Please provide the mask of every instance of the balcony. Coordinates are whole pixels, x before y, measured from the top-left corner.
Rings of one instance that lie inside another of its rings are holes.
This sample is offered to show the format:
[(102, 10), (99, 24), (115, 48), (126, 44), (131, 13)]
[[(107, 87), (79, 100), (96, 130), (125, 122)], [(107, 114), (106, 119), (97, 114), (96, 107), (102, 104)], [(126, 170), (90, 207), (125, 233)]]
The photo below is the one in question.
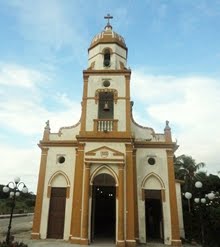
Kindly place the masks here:
[(94, 119), (94, 131), (97, 132), (114, 132), (118, 130), (118, 120), (112, 119)]

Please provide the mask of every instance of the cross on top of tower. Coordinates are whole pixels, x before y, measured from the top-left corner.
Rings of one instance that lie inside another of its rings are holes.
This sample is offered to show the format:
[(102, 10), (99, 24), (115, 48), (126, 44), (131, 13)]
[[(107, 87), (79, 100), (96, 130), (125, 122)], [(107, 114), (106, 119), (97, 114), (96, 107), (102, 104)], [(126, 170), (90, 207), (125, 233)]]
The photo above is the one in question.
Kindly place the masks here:
[(108, 19), (106, 27), (107, 26), (111, 26), (110, 23), (110, 21), (108, 20), (113, 19), (113, 16), (109, 15), (111, 14), (106, 14), (108, 15), (103, 17), (106, 19)]

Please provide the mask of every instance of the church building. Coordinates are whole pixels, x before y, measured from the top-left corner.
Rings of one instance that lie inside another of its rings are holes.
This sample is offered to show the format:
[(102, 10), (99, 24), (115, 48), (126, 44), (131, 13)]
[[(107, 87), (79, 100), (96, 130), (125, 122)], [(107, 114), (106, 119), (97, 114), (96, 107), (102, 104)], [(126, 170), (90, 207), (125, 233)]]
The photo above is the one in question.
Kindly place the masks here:
[(156, 240), (168, 245), (181, 246), (181, 238), (184, 234), (182, 216), (180, 183), (175, 180), (173, 158), (175, 150), (179, 147), (172, 141), (171, 130), (167, 120), (163, 133), (156, 133), (153, 128), (140, 126), (133, 118), (132, 109), (133, 103), (130, 97), (130, 87), (131, 71), (127, 66), (128, 49), (123, 37), (115, 32), (109, 22), (111, 15), (106, 15), (108, 20), (105, 29), (94, 37), (88, 49), (88, 68), (83, 73), (82, 114), (79, 122), (73, 126), (60, 128), (59, 133), (51, 133), (48, 120), (44, 130), (43, 137), (39, 144), (41, 151), (41, 156), (34, 218), (31, 239), (62, 239), (74, 244), (89, 245), (101, 240), (110, 241), (119, 247), (132, 247), (140, 243), (145, 243)]

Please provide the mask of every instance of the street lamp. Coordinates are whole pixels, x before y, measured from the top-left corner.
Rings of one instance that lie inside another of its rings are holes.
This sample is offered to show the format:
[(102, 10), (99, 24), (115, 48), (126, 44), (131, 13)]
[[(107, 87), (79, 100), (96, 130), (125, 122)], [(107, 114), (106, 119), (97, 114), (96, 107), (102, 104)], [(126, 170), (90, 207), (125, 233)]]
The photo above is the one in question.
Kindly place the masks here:
[(192, 197), (192, 193), (188, 192), (187, 191), (184, 195), (185, 197), (188, 201), (188, 209), (189, 215), (190, 227), (189, 229), (190, 235), (187, 237), (191, 240), (189, 241), (193, 241), (192, 232), (192, 223), (191, 225), (192, 218), (191, 209), (191, 205), (190, 201)]
[[(11, 210), (10, 217), (7, 234), (6, 237), (6, 241), (7, 245), (9, 244), (10, 240), (10, 232), (13, 215), (13, 212), (15, 207), (16, 197), (20, 196), (20, 192), (27, 193), (28, 193), (28, 189), (24, 183), (22, 182), (20, 182), (20, 178), (19, 177), (15, 177), (14, 179), (14, 183), (13, 181), (9, 182), (6, 186), (3, 187), (3, 192), (5, 193), (9, 193), (9, 195), (12, 200)], [(20, 189), (18, 188), (22, 185), (23, 185), (22, 189)]]
[[(201, 195), (201, 191), (199, 191), (198, 195), (199, 196), (194, 198), (194, 202), (199, 206), (199, 217), (200, 221), (201, 237), (202, 246), (205, 246), (205, 238), (203, 217), (202, 208), (203, 210), (202, 205), (205, 205), (207, 200), (207, 197), (210, 201), (213, 200), (215, 198), (215, 194), (212, 192), (211, 192), (203, 197)], [(188, 202), (189, 212), (191, 212), (190, 201), (191, 197), (192, 199), (192, 194), (190, 192), (186, 192), (184, 195), (187, 200), (188, 198)], [(198, 181), (195, 183), (195, 187), (198, 189), (201, 189), (203, 186), (202, 182)]]

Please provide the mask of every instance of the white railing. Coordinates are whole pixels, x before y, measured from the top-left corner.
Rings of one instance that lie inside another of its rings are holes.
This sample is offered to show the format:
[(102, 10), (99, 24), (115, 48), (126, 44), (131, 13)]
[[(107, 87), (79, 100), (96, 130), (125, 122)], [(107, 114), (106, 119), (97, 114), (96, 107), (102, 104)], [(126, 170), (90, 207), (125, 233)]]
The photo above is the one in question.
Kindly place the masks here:
[(117, 124), (118, 120), (108, 119), (95, 119), (94, 122), (94, 129), (99, 132), (108, 132), (117, 131)]

